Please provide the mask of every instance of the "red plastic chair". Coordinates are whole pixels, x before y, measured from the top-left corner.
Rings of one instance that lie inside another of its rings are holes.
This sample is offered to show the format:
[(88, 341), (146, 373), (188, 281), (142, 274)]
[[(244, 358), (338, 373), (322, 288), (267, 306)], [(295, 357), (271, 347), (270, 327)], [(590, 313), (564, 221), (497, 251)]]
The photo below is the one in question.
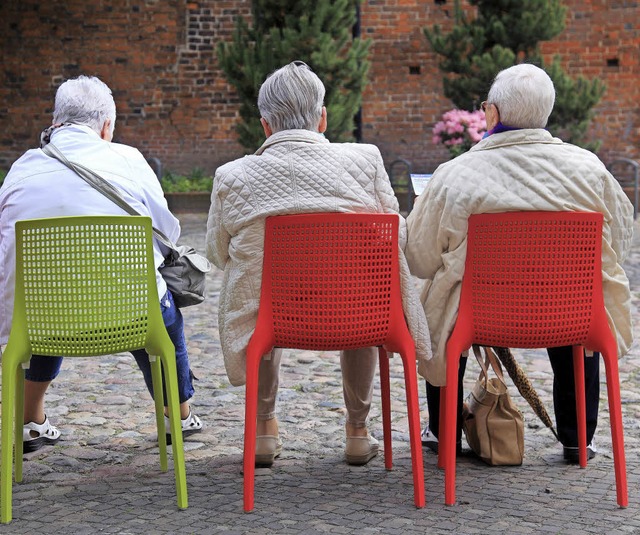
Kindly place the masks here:
[(576, 391), (580, 467), (586, 467), (586, 415), (583, 347), (601, 353), (605, 363), (618, 505), (625, 508), (628, 501), (617, 351), (616, 341), (609, 327), (603, 299), (601, 264), (602, 230), (603, 216), (599, 213), (575, 212), (512, 212), (474, 215), (469, 218), (467, 251), (458, 318), (446, 347), (447, 369), (446, 387), (441, 390), (441, 435), (444, 439), (439, 464), (445, 468), (445, 503), (452, 506), (455, 502), (457, 378), (461, 353), (473, 344), (514, 348), (545, 348), (572, 345)]
[(337, 350), (379, 346), (379, 355), (382, 401), (385, 468), (392, 468), (389, 378), (389, 365), (386, 350), (400, 354), (404, 368), (410, 435), (415, 506), (419, 508), (425, 506), (423, 466), (420, 433), (415, 346), (404, 318), (400, 287), (398, 253), (398, 216), (390, 214), (319, 213), (270, 217), (266, 219), (263, 270), (260, 304), (256, 328), (247, 348), (244, 456), (244, 508), (247, 513), (254, 508), (254, 483), (258, 372), (261, 359), (275, 347), (317, 350)]

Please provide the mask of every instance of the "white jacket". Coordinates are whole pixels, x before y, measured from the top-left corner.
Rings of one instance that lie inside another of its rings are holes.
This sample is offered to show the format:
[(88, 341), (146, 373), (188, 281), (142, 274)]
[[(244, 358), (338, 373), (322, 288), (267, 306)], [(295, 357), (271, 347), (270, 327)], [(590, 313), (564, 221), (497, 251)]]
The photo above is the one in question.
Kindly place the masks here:
[[(375, 146), (362, 144), (332, 144), (320, 134), (305, 130), (288, 130), (270, 136), (256, 154), (228, 163), (217, 170), (214, 180), (207, 231), (207, 254), (214, 264), (225, 272), (219, 305), (219, 332), (229, 381), (234, 385), (244, 384), (246, 349), (256, 324), (261, 284), (265, 220), (266, 216), (311, 212), (371, 212), (398, 213), (398, 204), (388, 179), (379, 150)], [(401, 261), (404, 311), (414, 338), (419, 361), (430, 358), (430, 345), (427, 325), (403, 255)], [(400, 217), (400, 247), (405, 246), (406, 222)]]
[[(48, 217), (79, 215), (126, 215), (124, 211), (89, 185), (73, 171), (57, 160), (46, 155), (39, 148), (28, 151), (14, 163), (5, 179), (0, 192), (0, 344), (6, 344), (9, 334), (13, 309), (15, 257), (15, 222), (19, 220)], [(175, 242), (180, 234), (179, 222), (169, 211), (159, 181), (140, 152), (132, 147), (102, 140), (97, 133), (87, 126), (69, 125), (53, 131), (52, 141), (70, 161), (79, 163), (95, 171), (120, 190), (125, 200), (141, 214), (152, 217), (153, 225)], [(160, 246), (154, 242), (155, 263), (157, 269), (164, 260)], [(157, 272), (158, 293), (161, 298), (166, 292), (166, 284)]]
[(594, 154), (553, 137), (543, 129), (526, 129), (490, 135), (466, 153), (438, 168), (408, 218), (408, 244), (405, 252), (412, 274), (427, 280), (422, 293), (422, 301), (430, 328), (434, 358), (427, 363), (424, 371), (429, 382), (436, 386), (444, 385), (446, 378), (445, 345), (457, 318), (461, 283), (466, 255), (467, 219), (471, 214), (510, 211), (595, 211), (604, 214), (602, 261), (604, 297), (610, 325), (617, 338), (620, 358), (627, 352), (632, 341), (629, 282), (621, 266), (630, 248), (633, 230), (633, 207), (618, 183)]

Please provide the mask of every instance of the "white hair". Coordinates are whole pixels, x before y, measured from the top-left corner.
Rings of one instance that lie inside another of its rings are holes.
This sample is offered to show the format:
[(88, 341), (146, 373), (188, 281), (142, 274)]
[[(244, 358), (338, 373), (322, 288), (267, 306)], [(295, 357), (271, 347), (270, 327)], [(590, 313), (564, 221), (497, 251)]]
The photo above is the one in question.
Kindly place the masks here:
[(318, 125), (321, 118), (325, 92), (325, 88), (322, 82), (314, 72), (304, 63), (300, 61), (295, 61), (271, 73), (259, 89), (258, 105), (262, 118), (266, 120), (273, 132), (292, 129), (303, 129), (317, 131)]
[(489, 91), (487, 102), (496, 106), (499, 112), (500, 120), (504, 125), (519, 128), (544, 128), (552, 111), (555, 99), (555, 89), (552, 81), (545, 71), (531, 64), (519, 64), (506, 69), (498, 73)]
[(106, 120), (111, 120), (110, 131), (112, 135), (115, 126), (116, 112), (115, 103), (110, 88), (103, 82), (96, 77), (82, 75), (77, 78), (65, 81), (57, 90), (55, 98), (55, 105), (53, 115), (53, 124), (68, 123), (87, 125), (100, 134)]

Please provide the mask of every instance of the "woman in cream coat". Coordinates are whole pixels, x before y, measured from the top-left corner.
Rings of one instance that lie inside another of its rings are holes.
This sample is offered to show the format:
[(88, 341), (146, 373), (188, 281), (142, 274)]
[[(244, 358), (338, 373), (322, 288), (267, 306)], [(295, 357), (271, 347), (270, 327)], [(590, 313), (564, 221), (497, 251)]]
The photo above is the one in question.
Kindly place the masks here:
[[(258, 103), (267, 140), (256, 153), (226, 164), (218, 169), (214, 179), (207, 233), (207, 250), (209, 258), (224, 272), (219, 308), (219, 329), (227, 374), (232, 385), (244, 385), (246, 349), (255, 327), (260, 294), (265, 218), (269, 216), (310, 212), (361, 212), (398, 213), (398, 205), (378, 149), (371, 145), (329, 142), (323, 135), (327, 125), (327, 115), (323, 103), (325, 89), (319, 78), (303, 62), (292, 62), (271, 74), (260, 88)], [(367, 430), (366, 421), (371, 401), (377, 351), (374, 347), (341, 352), (344, 397), (347, 410), (346, 433), (346, 460), (351, 464), (365, 464), (377, 454), (378, 444)], [(259, 371), (259, 391), (256, 454), (256, 465), (269, 466), (282, 450), (275, 410), (281, 350), (274, 350), (270, 359), (263, 359)], [(407, 265), (402, 254), (401, 263), (405, 314), (415, 341), (418, 358), (422, 363), (430, 357), (430, 342), (424, 313), (413, 290)], [(400, 248), (404, 247), (406, 232), (405, 221), (400, 217)]]
[[(617, 338), (620, 358), (628, 351), (632, 340), (629, 282), (621, 266), (629, 250), (633, 229), (633, 207), (618, 183), (594, 154), (553, 137), (544, 127), (553, 108), (555, 93), (552, 81), (544, 71), (532, 65), (521, 64), (499, 72), (484, 104), (488, 131), (484, 138), (468, 152), (439, 167), (407, 220), (409, 237), (406, 253), (412, 273), (426, 281), (421, 297), (430, 327), (434, 358), (426, 364), (427, 396), (429, 408), (429, 428), (423, 432), (423, 443), (433, 449), (437, 448), (439, 387), (445, 384), (445, 345), (456, 321), (466, 254), (467, 220), (471, 214), (516, 211), (592, 211), (604, 214), (602, 253), (603, 291), (610, 325)], [(571, 348), (548, 349), (554, 373), (554, 405), (559, 437), (564, 446), (565, 460), (577, 461), (577, 436)], [(586, 358), (588, 454), (592, 457), (596, 450), (592, 440), (596, 428), (599, 394), (599, 358)], [(464, 371), (464, 359), (461, 363), (461, 375)]]

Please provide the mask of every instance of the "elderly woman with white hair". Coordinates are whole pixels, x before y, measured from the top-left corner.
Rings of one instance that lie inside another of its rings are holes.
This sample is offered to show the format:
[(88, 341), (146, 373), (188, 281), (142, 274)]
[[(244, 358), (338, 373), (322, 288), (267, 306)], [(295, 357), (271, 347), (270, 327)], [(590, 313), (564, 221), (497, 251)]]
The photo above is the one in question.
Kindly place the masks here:
[[(227, 374), (231, 383), (237, 386), (245, 383), (246, 348), (255, 328), (260, 295), (265, 218), (270, 216), (308, 212), (371, 212), (398, 213), (398, 204), (386, 173), (379, 150), (373, 144), (331, 143), (323, 135), (327, 126), (327, 112), (323, 104), (325, 89), (321, 81), (305, 63), (296, 61), (272, 73), (260, 88), (258, 102), (262, 124), (267, 140), (255, 153), (218, 168), (214, 179), (207, 233), (207, 255), (224, 273), (219, 306), (219, 331)], [(367, 419), (371, 402), (377, 351), (374, 347), (341, 352), (344, 397), (347, 411), (346, 426), (346, 461), (351, 464), (365, 464), (377, 454), (378, 444), (367, 430)], [(262, 359), (260, 367), (256, 453), (256, 466), (270, 466), (283, 449), (276, 417), (276, 406), (281, 350), (274, 350), (269, 359)], [(408, 268), (402, 255), (404, 306), (419, 358), (425, 359), (430, 356), (428, 329), (417, 295), (413, 293)], [(406, 235), (405, 220), (401, 218), (401, 247)]]
[[(623, 356), (629, 349), (632, 339), (629, 282), (621, 266), (629, 250), (633, 228), (633, 207), (619, 184), (594, 154), (555, 138), (544, 128), (554, 106), (555, 92), (552, 81), (542, 69), (530, 64), (520, 64), (502, 71), (495, 78), (484, 106), (488, 132), (483, 139), (466, 153), (438, 167), (426, 189), (417, 201), (407, 221), (408, 231), (407, 259), (413, 274), (425, 280), (422, 299), (430, 330), (434, 358), (427, 363), (427, 398), (430, 424), (423, 432), (423, 444), (435, 451), (438, 445), (439, 387), (445, 384), (445, 345), (456, 321), (466, 254), (467, 220), (471, 214), (516, 211), (592, 211), (604, 214), (603, 245), (603, 282), (605, 303), (618, 344), (619, 356)], [(553, 391), (556, 421), (565, 461), (578, 462), (577, 431), (572, 352), (570, 347), (547, 349), (554, 373)], [(599, 358), (585, 358), (587, 405), (588, 456), (592, 457), (596, 451), (593, 439), (597, 422), (599, 394)], [(461, 359), (459, 381), (459, 427), (462, 402), (462, 381), (466, 359)], [(458, 442), (462, 438), (458, 428)]]
[[(110, 88), (97, 77), (80, 76), (62, 83), (56, 93), (52, 124), (41, 134), (41, 148), (51, 142), (70, 160), (95, 171), (120, 192), (125, 201), (140, 214), (151, 217), (153, 225), (175, 242), (180, 234), (180, 223), (170, 212), (159, 182), (141, 153), (133, 147), (112, 142), (116, 118), (116, 107)], [(15, 222), (19, 220), (63, 216), (92, 215), (124, 215), (124, 211), (59, 161), (47, 155), (40, 149), (30, 149), (13, 164), (0, 189), (0, 315), (0, 344), (7, 344), (11, 327), (14, 297), (15, 259)], [(35, 451), (45, 445), (54, 445), (62, 435), (45, 414), (45, 394), (50, 384), (59, 375), (63, 358), (34, 355), (26, 372), (23, 437), (25, 453)], [(168, 333), (175, 347), (182, 429), (184, 436), (201, 431), (203, 424), (191, 410), (189, 401), (194, 393), (193, 381), (184, 334), (183, 318), (159, 272), (156, 277), (162, 315)], [(144, 349), (131, 352), (142, 372), (148, 391), (152, 393), (151, 369), (148, 355)], [(155, 241), (154, 252), (156, 269), (165, 261), (161, 246)]]

